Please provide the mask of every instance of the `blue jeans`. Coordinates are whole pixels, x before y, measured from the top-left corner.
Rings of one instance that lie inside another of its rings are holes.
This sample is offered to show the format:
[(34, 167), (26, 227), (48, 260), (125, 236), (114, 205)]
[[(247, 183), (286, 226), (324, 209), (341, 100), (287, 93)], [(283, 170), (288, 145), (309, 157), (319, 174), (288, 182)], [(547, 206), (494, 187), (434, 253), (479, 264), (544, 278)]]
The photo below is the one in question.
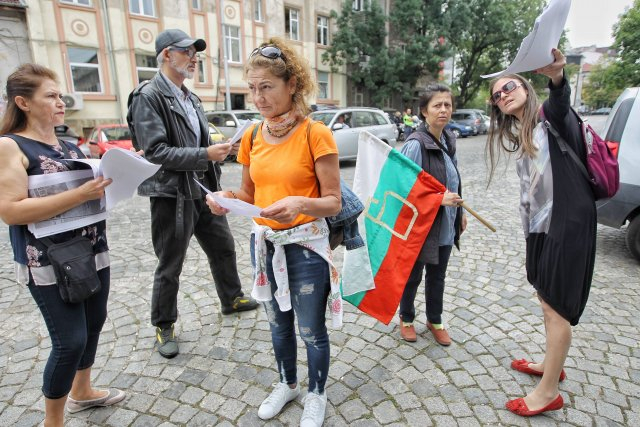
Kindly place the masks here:
[(44, 318), (53, 345), (44, 370), (42, 391), (45, 397), (51, 399), (56, 399), (66, 396), (70, 391), (77, 370), (87, 369), (93, 365), (100, 334), (107, 316), (107, 301), (109, 293), (110, 277), (110, 267), (98, 270), (98, 275), (102, 285), (99, 292), (81, 303), (74, 304), (66, 303), (60, 297), (58, 286), (54, 285), (46, 286), (36, 286), (31, 279), (28, 287)]
[[(284, 247), (286, 256), (292, 307), (293, 309), (282, 313), (275, 299), (263, 303), (270, 325), (274, 351), (281, 383), (297, 384), (297, 349), (294, 320), (297, 315), (300, 338), (304, 341), (307, 353), (309, 385), (308, 390), (319, 394), (323, 393), (328, 375), (330, 356), (330, 345), (325, 320), (330, 284), (329, 267), (326, 261), (316, 253), (296, 244), (289, 244)], [(274, 251), (273, 245), (267, 241), (267, 275), (271, 285), (272, 295), (277, 289), (271, 263)], [(251, 252), (252, 262), (255, 266), (254, 242), (251, 238)]]
[(424, 264), (420, 261), (416, 261), (405, 288), (400, 303), (400, 318), (405, 322), (410, 323), (414, 321), (415, 317), (415, 307), (414, 303), (417, 291), (422, 279), (422, 272), (426, 269), (425, 276), (426, 316), (428, 321), (433, 324), (442, 324), (443, 300), (446, 272), (452, 248), (451, 244), (446, 246), (439, 246), (439, 264)]

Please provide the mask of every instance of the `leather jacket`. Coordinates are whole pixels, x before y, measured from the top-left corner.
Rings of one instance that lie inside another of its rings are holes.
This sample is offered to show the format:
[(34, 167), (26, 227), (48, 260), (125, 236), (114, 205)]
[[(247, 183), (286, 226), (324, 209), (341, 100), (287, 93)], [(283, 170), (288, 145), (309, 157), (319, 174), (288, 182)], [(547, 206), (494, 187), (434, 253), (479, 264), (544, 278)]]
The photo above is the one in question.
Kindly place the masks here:
[(127, 120), (132, 136), (133, 145), (138, 150), (143, 150), (145, 158), (150, 162), (162, 165), (157, 173), (142, 183), (137, 190), (141, 196), (176, 198), (182, 200), (202, 199), (203, 195), (194, 178), (204, 182), (213, 191), (220, 190), (220, 180), (221, 170), (219, 164), (208, 160), (206, 147), (210, 145), (208, 125), (200, 99), (191, 92), (190, 97), (199, 118), (201, 146), (195, 146), (196, 139), (186, 114), (164, 77), (158, 72), (152, 79), (139, 85), (129, 96), (129, 106)]

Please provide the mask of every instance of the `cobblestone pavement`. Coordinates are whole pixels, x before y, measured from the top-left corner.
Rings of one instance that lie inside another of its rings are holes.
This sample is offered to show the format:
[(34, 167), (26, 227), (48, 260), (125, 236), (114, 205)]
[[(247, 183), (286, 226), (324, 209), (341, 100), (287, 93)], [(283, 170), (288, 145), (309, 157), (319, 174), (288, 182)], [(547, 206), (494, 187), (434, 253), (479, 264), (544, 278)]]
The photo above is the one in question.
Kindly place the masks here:
[[(640, 425), (640, 351), (639, 346), (640, 264), (631, 259), (624, 243), (624, 231), (599, 226), (596, 268), (590, 299), (580, 325), (574, 328), (573, 344), (566, 364), (567, 380), (560, 384), (566, 408), (531, 419), (518, 418), (503, 408), (506, 400), (526, 394), (539, 380), (509, 369), (510, 360), (523, 357), (539, 360), (545, 348), (541, 312), (524, 272), (524, 245), (517, 209), (517, 178), (513, 164), (500, 170), (487, 190), (483, 152), (484, 137), (462, 139), (459, 144), (459, 160), (467, 203), (495, 224), (499, 231), (493, 234), (471, 217), (459, 251), (454, 251), (448, 271), (444, 317), (455, 344), (440, 348), (425, 329), (424, 292), (418, 292), (417, 343), (411, 344), (400, 341), (396, 319), (387, 327), (347, 305), (343, 329), (330, 331), (332, 357), (327, 390), (329, 400), (325, 426), (536, 425)], [(179, 301), (180, 317), (177, 325), (181, 354), (169, 361), (154, 351), (154, 331), (149, 322), (150, 289), (156, 261), (151, 247), (148, 200), (137, 197), (117, 208), (108, 222), (112, 264), (112, 280), (108, 319), (103, 331), (93, 372), (96, 386), (112, 386), (127, 390), (128, 396), (121, 405), (82, 412), (66, 418), (69, 426), (265, 425), (257, 416), (257, 408), (278, 379), (264, 309), (223, 317), (205, 257), (194, 240), (184, 267)], [(42, 420), (44, 404), (40, 390), (43, 368), (51, 346), (44, 323), (27, 289), (14, 284), (7, 228), (2, 226), (0, 240), (0, 426), (34, 426)], [(251, 288), (247, 220), (229, 217), (236, 241), (239, 268), (246, 292)], [(302, 395), (266, 426), (297, 425), (302, 411)], [(224, 187), (238, 186), (240, 166), (236, 164), (224, 164)], [(306, 354), (299, 339), (299, 378), (306, 387)], [(353, 180), (353, 162), (340, 167), (347, 181)]]

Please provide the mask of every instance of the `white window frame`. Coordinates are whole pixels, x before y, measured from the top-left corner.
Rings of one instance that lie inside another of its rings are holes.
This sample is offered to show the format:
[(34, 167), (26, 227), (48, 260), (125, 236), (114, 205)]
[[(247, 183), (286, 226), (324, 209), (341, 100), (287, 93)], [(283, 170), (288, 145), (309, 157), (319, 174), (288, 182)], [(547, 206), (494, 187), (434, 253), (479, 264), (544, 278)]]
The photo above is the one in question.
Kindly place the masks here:
[[(317, 73), (318, 95), (318, 99), (329, 99), (330, 90), (329, 81), (330, 81), (329, 72), (325, 71), (320, 71), (320, 69)], [(324, 90), (324, 97), (323, 95)]]
[(257, 22), (264, 22), (264, 19), (262, 9), (262, 0), (254, 0), (254, 20)]
[(329, 43), (329, 18), (325, 16), (319, 15), (317, 17), (317, 38), (316, 43), (322, 45), (327, 46)]
[[(68, 48), (72, 48), (90, 50), (95, 51), (98, 62), (97, 64), (69, 62), (69, 69), (70, 71), (72, 88), (73, 92), (89, 93), (94, 94), (100, 94), (104, 93), (104, 89), (103, 78), (101, 70), (100, 63), (98, 55), (98, 49), (87, 47), (83, 47), (73, 46)], [(82, 92), (75, 89), (75, 83), (73, 75), (73, 67), (82, 68), (89, 68), (98, 70), (98, 74), (100, 89), (99, 91), (94, 91)]]
[(364, 10), (365, 1), (369, 6), (370, 9), (371, 4), (371, 0), (353, 0), (352, 7), (354, 11), (360, 11)]
[[(290, 40), (299, 41), (300, 39), (300, 11), (301, 10), (286, 6), (285, 9), (285, 31), (286, 35)], [(287, 18), (287, 13), (288, 15), (288, 20), (289, 28), (286, 28)], [(295, 35), (294, 32), (294, 26), (295, 28)]]
[[(145, 0), (129, 0), (129, 12), (134, 15), (152, 17), (156, 17), (156, 9), (155, 0), (150, 0), (152, 10), (149, 12), (144, 10), (144, 6)], [(137, 4), (140, 12), (136, 12), (132, 9), (134, 4)]]
[(86, 7), (92, 7), (92, 0), (60, 0), (61, 3), (73, 4), (74, 5)]
[[(136, 73), (138, 81), (140, 81), (140, 71), (146, 71), (156, 73), (159, 69), (160, 68), (154, 67), (150, 67), (138, 66), (137, 63), (137, 59), (136, 61)], [(143, 55), (149, 57), (156, 58), (152, 55), (150, 55), (142, 53), (139, 53), (135, 55)]]
[[(240, 27), (231, 25), (224, 24), (223, 27), (223, 33), (224, 41), (226, 44), (226, 50), (228, 62), (233, 63), (240, 63), (242, 56), (241, 46)], [(234, 47), (234, 40), (237, 44), (237, 51), (235, 56), (234, 54), (233, 45)], [(237, 30), (237, 35), (232, 35), (230, 31), (233, 29)]]

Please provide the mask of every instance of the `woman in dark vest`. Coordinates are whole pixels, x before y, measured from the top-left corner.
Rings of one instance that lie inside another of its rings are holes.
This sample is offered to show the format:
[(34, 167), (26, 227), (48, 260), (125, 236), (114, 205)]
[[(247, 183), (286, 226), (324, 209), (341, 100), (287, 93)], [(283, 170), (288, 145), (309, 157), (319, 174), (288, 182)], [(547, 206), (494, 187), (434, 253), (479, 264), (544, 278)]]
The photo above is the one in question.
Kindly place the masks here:
[(410, 136), (400, 151), (448, 188), (436, 217), (408, 280), (400, 304), (400, 332), (403, 339), (410, 342), (415, 342), (417, 338), (413, 324), (415, 317), (415, 297), (425, 271), (425, 283), (427, 327), (440, 345), (447, 346), (452, 343), (442, 321), (444, 288), (446, 271), (453, 244), (458, 245), (459, 237), (466, 227), (466, 218), (460, 206), (462, 202), (460, 176), (457, 169), (456, 146), (455, 136), (445, 128), (451, 117), (453, 105), (453, 96), (449, 88), (442, 84), (434, 84), (427, 87), (419, 102), (419, 115), (422, 122)]
[(42, 66), (34, 64), (23, 64), (7, 78), (7, 106), (0, 132), (0, 217), (9, 227), (16, 268), (16, 282), (26, 285), (42, 314), (51, 338), (51, 352), (44, 370), (42, 391), (45, 397), (45, 426), (64, 426), (64, 404), (71, 413), (98, 406), (108, 406), (123, 400), (126, 394), (118, 389), (98, 390), (91, 387), (91, 367), (94, 362), (100, 333), (106, 319), (110, 277), (109, 260), (105, 220), (76, 229), (48, 236), (55, 243), (63, 243), (81, 234), (91, 240), (101, 286), (98, 292), (79, 303), (68, 303), (63, 300), (58, 289), (55, 273), (47, 255), (47, 245), (28, 230), (27, 224), (40, 222), (62, 214), (89, 201), (102, 199), (105, 187), (112, 182), (101, 178), (91, 179), (78, 187), (42, 197), (28, 197), (29, 176), (53, 174), (70, 170), (77, 162), (66, 162), (64, 158), (82, 158), (84, 154), (74, 145), (57, 139), (54, 128), (64, 123), (65, 104), (54, 72)]

